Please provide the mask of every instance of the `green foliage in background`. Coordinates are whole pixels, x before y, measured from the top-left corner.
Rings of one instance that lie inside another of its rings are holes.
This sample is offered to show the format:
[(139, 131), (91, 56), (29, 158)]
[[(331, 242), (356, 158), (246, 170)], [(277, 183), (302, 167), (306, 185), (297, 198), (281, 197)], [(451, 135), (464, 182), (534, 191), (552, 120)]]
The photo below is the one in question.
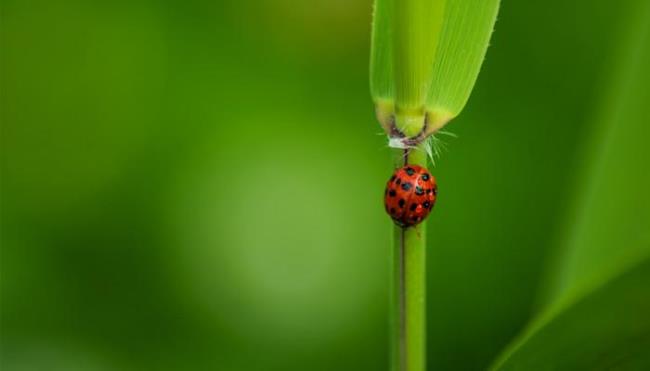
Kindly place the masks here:
[(650, 345), (650, 297), (648, 289), (650, 282), (650, 195), (647, 191), (650, 187), (650, 148), (647, 144), (650, 113), (650, 74), (646, 72), (650, 62), (650, 5), (645, 3), (631, 9), (621, 35), (621, 42), (616, 52), (619, 57), (607, 81), (593, 119), (595, 123), (592, 140), (585, 152), (586, 169), (576, 178), (578, 183), (573, 212), (567, 222), (562, 247), (549, 274), (545, 308), (500, 358), (494, 368), (498, 370), (539, 369), (582, 370), (617, 369), (639, 370), (650, 368), (650, 355), (646, 352)]
[[(0, 365), (3, 370), (383, 370), (388, 368), (389, 220), (380, 201), (390, 169), (390, 153), (376, 127), (367, 91), (367, 67), (371, 2), (296, 2), (287, 0), (235, 1), (96, 2), (7, 0), (0, 3), (0, 144), (1, 196)], [(646, 0), (605, 1), (601, 0), (502, 3), (491, 47), (469, 104), (448, 128), (458, 135), (434, 169), (441, 195), (429, 224), (427, 260), (427, 319), (429, 368), (437, 370), (523, 369), (646, 369), (648, 336), (648, 160), (648, 5)]]

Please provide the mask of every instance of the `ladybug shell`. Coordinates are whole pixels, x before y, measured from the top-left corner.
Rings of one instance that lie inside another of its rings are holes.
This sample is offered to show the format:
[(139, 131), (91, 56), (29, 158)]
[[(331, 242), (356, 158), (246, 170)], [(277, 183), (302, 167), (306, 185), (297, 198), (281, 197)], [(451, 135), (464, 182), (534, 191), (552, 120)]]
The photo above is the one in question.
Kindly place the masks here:
[(426, 218), (432, 209), (435, 203), (437, 195), (437, 185), (435, 179), (425, 168), (415, 165), (408, 165), (394, 171), (395, 172), (388, 182), (386, 187), (384, 200), (386, 210), (396, 224), (403, 227), (409, 227), (420, 223)]

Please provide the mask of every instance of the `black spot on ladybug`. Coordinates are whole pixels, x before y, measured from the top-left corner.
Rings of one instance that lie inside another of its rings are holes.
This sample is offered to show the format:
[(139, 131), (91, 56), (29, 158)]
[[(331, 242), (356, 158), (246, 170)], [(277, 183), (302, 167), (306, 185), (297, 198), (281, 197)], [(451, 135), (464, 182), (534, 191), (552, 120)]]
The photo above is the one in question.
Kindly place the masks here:
[(423, 204), (424, 209), (425, 208), (429, 208), (431, 207), (431, 203), (429, 201), (425, 201)]
[(396, 191), (394, 189), (390, 189), (390, 192), (389, 190), (388, 194), (390, 197), (395, 197), (396, 195)]
[(411, 183), (403, 183), (401, 186), (404, 191), (406, 191), (410, 190), (412, 186)]
[(416, 185), (415, 190), (416, 195), (422, 195), (424, 194), (424, 190), (419, 186), (417, 186)]
[(405, 204), (405, 200), (404, 199), (400, 199), (398, 203), (399, 207), (402, 208), (403, 208)]
[(395, 180), (396, 176), (394, 174), (390, 179), (391, 182)]
[(429, 189), (426, 191), (427, 193), (428, 194), (432, 193), (432, 189)]
[(405, 168), (407, 169), (405, 170), (408, 175), (411, 176), (415, 173), (415, 170), (413, 168), (407, 167), (409, 168)]
[(411, 211), (415, 211), (418, 205), (417, 203), (413, 203), (415, 204), (411, 204), (410, 209)]
[(419, 221), (419, 217), (415, 216), (414, 216), (410, 218), (412, 219), (411, 220), (415, 222)]
[(430, 178), (429, 174), (426, 173), (421, 176), (422, 180), (427, 181), (430, 179)]
[(400, 185), (401, 181), (400, 177), (399, 179), (398, 177), (395, 181), (395, 184)]
[(391, 214), (395, 214), (396, 210), (395, 208), (391, 208), (390, 211)]

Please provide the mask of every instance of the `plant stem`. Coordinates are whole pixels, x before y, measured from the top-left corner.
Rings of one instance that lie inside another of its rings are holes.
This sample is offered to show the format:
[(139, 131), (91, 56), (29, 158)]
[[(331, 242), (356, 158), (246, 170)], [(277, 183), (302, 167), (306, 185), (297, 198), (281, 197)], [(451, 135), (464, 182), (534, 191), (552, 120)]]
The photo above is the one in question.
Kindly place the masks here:
[[(392, 371), (424, 371), (426, 366), (426, 255), (425, 244), (426, 226), (424, 222), (414, 227), (405, 228), (394, 226), (392, 312)], [(414, 164), (426, 167), (427, 157), (422, 144), (419, 148), (408, 151), (400, 151), (396, 161), (398, 168), (407, 164)]]

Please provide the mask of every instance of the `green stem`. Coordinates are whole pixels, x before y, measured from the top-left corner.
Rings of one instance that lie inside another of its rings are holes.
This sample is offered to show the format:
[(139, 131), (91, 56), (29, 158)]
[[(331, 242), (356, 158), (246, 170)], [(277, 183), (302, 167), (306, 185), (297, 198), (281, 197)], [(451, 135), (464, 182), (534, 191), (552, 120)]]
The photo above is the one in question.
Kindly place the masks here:
[[(426, 367), (426, 286), (425, 242), (426, 228), (425, 222), (414, 227), (404, 228), (395, 225), (394, 230), (393, 265), (393, 275), (392, 348), (392, 371), (424, 371)], [(414, 164), (426, 167), (427, 161), (426, 152), (420, 147), (407, 153), (400, 151), (396, 163), (398, 167), (408, 164)]]

